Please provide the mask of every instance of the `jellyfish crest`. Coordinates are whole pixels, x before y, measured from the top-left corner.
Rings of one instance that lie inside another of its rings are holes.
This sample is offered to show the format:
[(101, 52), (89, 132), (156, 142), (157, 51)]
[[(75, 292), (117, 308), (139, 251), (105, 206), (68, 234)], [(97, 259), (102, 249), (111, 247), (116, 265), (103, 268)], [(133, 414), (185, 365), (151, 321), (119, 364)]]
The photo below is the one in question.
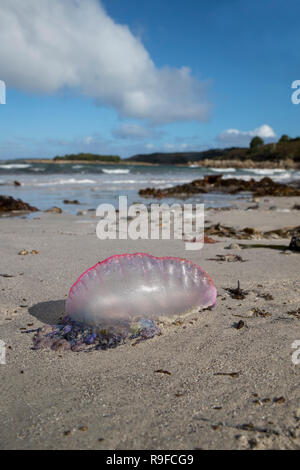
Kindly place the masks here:
[(216, 301), (216, 289), (211, 278), (201, 267), (188, 260), (175, 257), (157, 257), (144, 253), (115, 255), (100, 262), (83, 273), (71, 288), (66, 303), (66, 313), (72, 320), (100, 328), (110, 326), (131, 324), (135, 320), (143, 317), (154, 321), (164, 317), (171, 317), (214, 305)]

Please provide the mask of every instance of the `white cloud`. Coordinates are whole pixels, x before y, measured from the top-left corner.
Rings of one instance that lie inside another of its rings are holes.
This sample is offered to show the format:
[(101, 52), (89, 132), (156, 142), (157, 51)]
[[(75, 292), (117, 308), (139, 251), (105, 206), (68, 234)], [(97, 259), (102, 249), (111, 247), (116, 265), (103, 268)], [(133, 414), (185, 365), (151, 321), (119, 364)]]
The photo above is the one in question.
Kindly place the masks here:
[(88, 145), (92, 143), (94, 139), (92, 136), (87, 136), (86, 138), (85, 136), (84, 142)]
[(224, 131), (217, 136), (217, 140), (223, 144), (238, 145), (248, 145), (250, 141), (254, 136), (258, 136), (268, 141), (276, 138), (276, 134), (270, 125), (264, 124), (259, 127), (249, 131), (241, 131), (237, 129), (229, 129)]
[(120, 125), (119, 129), (115, 129), (111, 132), (115, 137), (123, 139), (144, 139), (150, 137), (152, 137), (156, 132), (150, 130), (137, 124), (125, 124), (125, 123)]
[(35, 92), (54, 93), (67, 87), (94, 98), (101, 105), (112, 106), (123, 116), (144, 119), (158, 123), (188, 120), (207, 120), (210, 108), (206, 100), (206, 84), (194, 78), (189, 68), (183, 67), (178, 69), (169, 67), (157, 68), (140, 40), (134, 36), (126, 25), (117, 24), (110, 18), (97, 0), (0, 0), (0, 42), (1, 76), (6, 82), (8, 87), (14, 87)]

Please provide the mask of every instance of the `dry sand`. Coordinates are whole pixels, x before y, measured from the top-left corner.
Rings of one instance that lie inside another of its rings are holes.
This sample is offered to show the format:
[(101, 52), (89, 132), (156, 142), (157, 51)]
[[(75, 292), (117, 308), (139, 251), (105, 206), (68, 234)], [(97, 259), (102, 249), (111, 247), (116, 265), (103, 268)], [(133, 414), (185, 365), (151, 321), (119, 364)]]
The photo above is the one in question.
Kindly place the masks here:
[[(300, 366), (292, 363), (292, 343), (300, 338), (300, 318), (287, 313), (299, 309), (300, 291), (300, 253), (284, 254), (280, 251), (263, 248), (239, 250), (224, 250), (227, 245), (236, 241), (223, 238), (219, 244), (206, 245), (202, 251), (185, 251), (184, 241), (99, 241), (95, 235), (96, 219), (90, 215), (78, 217), (65, 214), (39, 214), (32, 219), (8, 218), (0, 219), (0, 274), (9, 274), (15, 277), (0, 277), (0, 339), (6, 343), (6, 365), (0, 365), (1, 388), (0, 417), (0, 449), (178, 449), (300, 449)], [(136, 345), (126, 344), (112, 350), (86, 353), (39, 351), (31, 350), (33, 333), (24, 333), (25, 329), (33, 329), (56, 322), (64, 310), (64, 302), (70, 286), (85, 269), (112, 254), (137, 251), (150, 253), (157, 256), (166, 255), (185, 257), (201, 265), (214, 279), (219, 293), (216, 307), (185, 319), (184, 323), (163, 328), (162, 335)], [(271, 199), (257, 210), (207, 211), (206, 218), (212, 223), (220, 222), (238, 227), (250, 226), (265, 230), (299, 224), (299, 211), (281, 212), (268, 209), (272, 204), (282, 209), (292, 207), (296, 199)], [(216, 254), (236, 253), (249, 261), (243, 263), (218, 262), (211, 260)], [(224, 289), (236, 287), (238, 279), (249, 293), (244, 300), (232, 299)], [(265, 317), (254, 317), (252, 308), (262, 309), (271, 314)], [(21, 249), (38, 250), (39, 254), (18, 255)], [(288, 244), (288, 240), (266, 240), (266, 244)], [(158, 368), (169, 371), (171, 375), (155, 373)], [(242, 319), (245, 327), (237, 330), (236, 323)], [(272, 300), (264, 299), (261, 294), (271, 294)], [(241, 201), (240, 207), (252, 205)]]

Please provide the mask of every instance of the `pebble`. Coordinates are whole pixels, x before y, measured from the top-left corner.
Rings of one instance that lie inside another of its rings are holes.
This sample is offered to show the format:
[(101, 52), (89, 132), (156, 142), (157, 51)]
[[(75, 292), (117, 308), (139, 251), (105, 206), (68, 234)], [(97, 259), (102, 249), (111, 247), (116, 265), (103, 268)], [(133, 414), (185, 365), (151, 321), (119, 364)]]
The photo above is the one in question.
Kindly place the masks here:
[(17, 254), (20, 255), (24, 256), (29, 254), (29, 252), (28, 251), (24, 249), (25, 250), (22, 250)]
[(44, 211), (46, 213), (55, 213), (60, 214), (62, 213), (62, 209), (58, 207), (53, 207), (49, 209)]
[(239, 245), (239, 244), (234, 243), (232, 244), (231, 244), (225, 247), (225, 249), (232, 250), (239, 250), (241, 249)]

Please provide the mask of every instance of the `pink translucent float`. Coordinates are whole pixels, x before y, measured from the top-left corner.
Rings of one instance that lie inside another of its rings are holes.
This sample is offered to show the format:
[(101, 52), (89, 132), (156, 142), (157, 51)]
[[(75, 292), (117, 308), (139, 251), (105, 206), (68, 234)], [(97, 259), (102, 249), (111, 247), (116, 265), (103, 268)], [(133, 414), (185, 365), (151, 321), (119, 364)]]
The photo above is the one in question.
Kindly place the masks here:
[(66, 314), (73, 321), (94, 327), (103, 328), (129, 325), (142, 318), (155, 321), (167, 317), (172, 317), (215, 305), (217, 292), (212, 280), (206, 272), (193, 262), (184, 259), (173, 257), (156, 257), (143, 253), (115, 255), (97, 264), (83, 273), (71, 288), (66, 303)]

